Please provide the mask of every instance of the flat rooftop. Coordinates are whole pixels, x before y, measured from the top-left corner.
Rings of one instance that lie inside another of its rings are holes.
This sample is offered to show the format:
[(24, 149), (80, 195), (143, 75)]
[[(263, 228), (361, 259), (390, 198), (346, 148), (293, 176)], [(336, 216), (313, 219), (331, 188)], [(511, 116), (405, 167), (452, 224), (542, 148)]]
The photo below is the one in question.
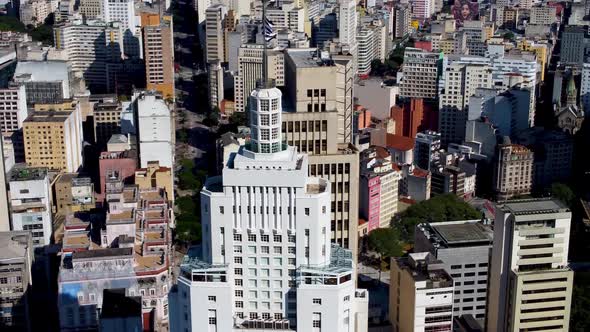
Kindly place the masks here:
[(323, 59), (317, 55), (317, 49), (311, 48), (305, 49), (288, 49), (287, 52), (288, 56), (290, 57), (297, 68), (304, 68), (325, 67), (329, 67), (334, 66), (334, 62), (331, 58)]
[(436, 225), (431, 225), (431, 226), (444, 242), (449, 245), (467, 243), (472, 242), (491, 241), (491, 239), (485, 231), (482, 226), (477, 223), (462, 223), (460, 224)]
[(29, 241), (31, 236), (29, 231), (13, 231), (11, 232), (0, 232), (0, 263), (4, 260), (12, 260), (18, 258), (22, 258), (24, 263), (24, 260), (27, 255), (27, 250), (31, 250), (33, 248), (28, 248)]
[(71, 114), (71, 111), (36, 111), (28, 117), (25, 121), (30, 123), (33, 122), (63, 122), (69, 118)]
[(556, 199), (548, 198), (543, 199), (537, 199), (521, 200), (509, 201), (502, 206), (502, 210), (518, 215), (542, 214), (547, 213), (556, 213), (569, 212), (569, 209), (560, 201)]
[(65, 81), (67, 84), (69, 77), (68, 64), (64, 61), (18, 61), (14, 75), (15, 79), (22, 75), (30, 75), (30, 81), (39, 82), (48, 82)]
[(47, 177), (48, 171), (46, 168), (28, 167), (14, 167), (10, 174), (10, 181), (21, 181), (42, 180)]

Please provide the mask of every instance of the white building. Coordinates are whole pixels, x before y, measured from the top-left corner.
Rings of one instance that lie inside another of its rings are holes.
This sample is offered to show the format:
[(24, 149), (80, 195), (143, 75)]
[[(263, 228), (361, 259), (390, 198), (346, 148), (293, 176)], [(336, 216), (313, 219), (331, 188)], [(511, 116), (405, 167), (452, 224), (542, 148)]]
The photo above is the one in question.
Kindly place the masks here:
[(10, 211), (13, 231), (18, 231), (22, 230), (31, 231), (33, 239), (33, 243), (35, 247), (41, 247), (50, 244), (52, 233), (51, 188), (46, 168), (22, 168), (14, 167), (11, 172), (9, 181), (10, 195)]
[(312, 331), (367, 331), (368, 293), (355, 287), (356, 273), (352, 252), (330, 244), (330, 184), (325, 179), (308, 177), (308, 155), (297, 153), (296, 149), (282, 144), (281, 122), (281, 92), (275, 88), (260, 88), (252, 92), (251, 124), (252, 136), (250, 144), (242, 147), (238, 153), (232, 156), (223, 171), (223, 176), (209, 179), (201, 193), (203, 234), (202, 259), (189, 255), (183, 261), (178, 282), (177, 310), (172, 331), (240, 331), (245, 328), (254, 329)]
[(28, 115), (26, 96), (25, 85), (21, 85), (17, 87), (11, 87), (3, 89), (0, 89), (0, 132), (5, 133), (13, 132), (21, 129), (24, 121)]
[[(356, 7), (357, 2), (354, 0), (339, 0), (339, 13), (338, 20), (339, 42), (343, 45), (347, 45), (355, 61), (357, 58), (357, 41), (356, 37), (358, 20), (357, 16)], [(356, 70), (357, 67), (356, 63), (352, 66)]]
[(415, 0), (411, 2), (412, 4), (412, 18), (421, 22), (422, 22), (430, 18), (433, 13), (433, 6), (434, 4), (432, 0)]
[(125, 45), (125, 51), (128, 56), (135, 57), (140, 57), (140, 46), (139, 37), (136, 32), (136, 26), (141, 25), (137, 22), (135, 11), (135, 5), (133, 0), (104, 0), (103, 7), (103, 16), (106, 23), (120, 22), (123, 38)]
[(570, 235), (571, 213), (559, 200), (541, 199), (511, 201), (497, 207), (494, 225), (494, 236), (489, 284), (486, 331), (522, 331), (541, 327), (553, 331), (568, 331), (569, 325), (573, 272), (568, 266), (568, 248)]
[(538, 5), (540, 6), (535, 6), (530, 9), (530, 23), (536, 25), (550, 25), (557, 22), (556, 13), (557, 8), (552, 6), (544, 5)]
[(422, 98), (433, 99), (438, 96), (437, 85), (438, 71), (440, 56), (439, 54), (425, 51), (421, 49), (407, 47), (404, 52), (404, 57), (403, 76), (400, 85), (400, 96), (411, 98)]
[(159, 96), (150, 92), (143, 92), (137, 99), (138, 133), (140, 168), (146, 168), (149, 161), (158, 161), (160, 166), (174, 168), (174, 143), (173, 139), (174, 131), (172, 123), (171, 112), (165, 101)]

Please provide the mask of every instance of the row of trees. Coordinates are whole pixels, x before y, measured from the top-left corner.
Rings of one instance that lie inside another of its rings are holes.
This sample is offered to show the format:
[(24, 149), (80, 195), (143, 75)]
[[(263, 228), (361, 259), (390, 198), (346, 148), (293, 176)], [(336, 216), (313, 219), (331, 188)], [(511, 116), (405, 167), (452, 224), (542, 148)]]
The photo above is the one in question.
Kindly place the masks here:
[(15, 17), (6, 15), (0, 16), (0, 31), (5, 31), (26, 32), (31, 35), (31, 38), (35, 41), (41, 42), (45, 45), (53, 45), (53, 33), (54, 15), (50, 14), (43, 24), (37, 27), (31, 26), (33, 25), (26, 26)]
[(200, 215), (200, 198), (199, 194), (203, 186), (204, 181), (206, 177), (206, 172), (202, 170), (197, 169), (193, 160), (189, 159), (184, 159), (180, 161), (181, 168), (177, 171), (178, 183), (178, 187), (182, 190), (191, 190), (191, 195), (178, 197), (175, 202), (177, 211), (175, 215), (176, 221), (176, 239), (187, 244), (200, 243), (202, 234), (201, 232)]

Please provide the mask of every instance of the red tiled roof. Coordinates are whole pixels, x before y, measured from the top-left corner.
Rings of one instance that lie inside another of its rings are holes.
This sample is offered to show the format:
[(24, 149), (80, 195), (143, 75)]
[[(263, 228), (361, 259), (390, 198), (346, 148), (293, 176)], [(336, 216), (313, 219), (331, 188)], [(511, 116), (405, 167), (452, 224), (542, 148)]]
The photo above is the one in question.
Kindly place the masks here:
[(416, 168), (413, 169), (412, 173), (414, 176), (421, 177), (427, 177), (429, 173), (427, 170), (424, 170), (416, 167)]
[(413, 138), (406, 137), (399, 135), (391, 134), (387, 134), (386, 140), (386, 144), (388, 148), (391, 148), (400, 151), (408, 151), (413, 149), (415, 144), (415, 139)]

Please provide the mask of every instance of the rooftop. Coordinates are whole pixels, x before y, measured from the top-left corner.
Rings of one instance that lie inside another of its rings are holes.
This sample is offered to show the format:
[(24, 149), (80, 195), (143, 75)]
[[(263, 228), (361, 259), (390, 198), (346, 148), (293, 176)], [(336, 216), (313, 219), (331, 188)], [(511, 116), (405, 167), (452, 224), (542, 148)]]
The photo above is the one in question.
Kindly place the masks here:
[(448, 247), (466, 244), (478, 244), (482, 243), (486, 244), (490, 244), (492, 240), (491, 231), (487, 230), (484, 226), (475, 221), (463, 221), (461, 222), (435, 223), (433, 224), (422, 224), (418, 227), (423, 227), (423, 232), (428, 236), (431, 241), (435, 241)]
[(22, 75), (30, 75), (30, 81), (41, 82), (45, 82), (68, 81), (69, 77), (69, 74), (67, 62), (63, 61), (18, 61), (14, 75), (15, 79)]
[(131, 256), (133, 252), (133, 248), (104, 248), (96, 250), (90, 250), (75, 252), (71, 255), (73, 260), (86, 259), (94, 259), (107, 258), (121, 256)]
[(11, 170), (10, 177), (10, 181), (21, 181), (42, 180), (47, 177), (48, 171), (46, 168), (26, 167), (20, 168), (22, 167), (15, 167)]
[(304, 68), (327, 67), (334, 66), (334, 61), (325, 53), (322, 57), (317, 55), (318, 50), (314, 48), (307, 48), (305, 49), (288, 49), (287, 52), (288, 56), (290, 57), (297, 68)]
[(64, 111), (53, 111), (41, 111), (35, 112), (26, 118), (25, 123), (38, 122), (63, 122), (69, 118), (72, 112)]
[(391, 148), (400, 151), (408, 151), (413, 149), (415, 144), (415, 139), (399, 135), (391, 134), (387, 134), (386, 140), (386, 144), (388, 148)]
[(19, 258), (24, 258), (28, 254), (27, 250), (33, 249), (28, 247), (30, 239), (30, 232), (26, 231), (13, 231), (11, 232), (0, 232), (0, 262), (7, 260), (11, 260)]
[(530, 215), (534, 214), (557, 213), (569, 212), (570, 210), (560, 201), (556, 199), (548, 198), (543, 198), (539, 199), (535, 199), (513, 200), (508, 202), (501, 206), (502, 210), (509, 212), (515, 215)]

